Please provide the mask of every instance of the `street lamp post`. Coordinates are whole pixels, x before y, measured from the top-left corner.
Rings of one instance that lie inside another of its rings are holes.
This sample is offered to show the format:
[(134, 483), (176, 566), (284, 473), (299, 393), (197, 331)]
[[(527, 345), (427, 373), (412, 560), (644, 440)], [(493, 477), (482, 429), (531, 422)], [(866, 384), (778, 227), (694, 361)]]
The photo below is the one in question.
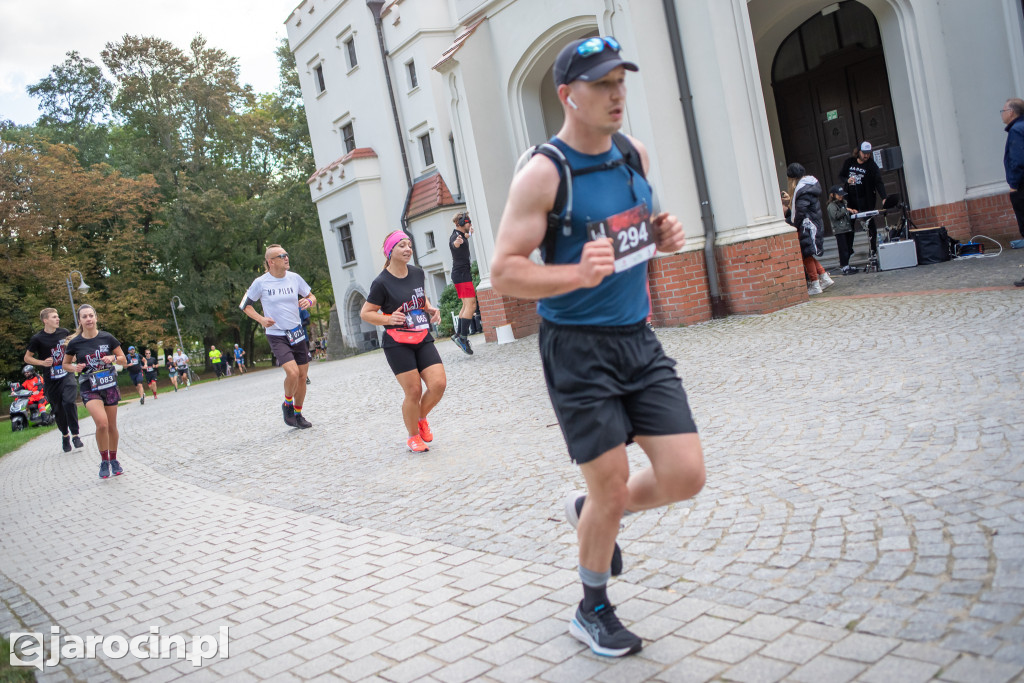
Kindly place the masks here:
[(174, 302), (178, 300), (177, 310), (184, 310), (185, 308), (179, 297), (176, 295), (172, 297), (170, 302), (172, 313), (174, 320), (179, 341), (179, 348), (183, 350), (185, 349), (180, 332), (180, 330), (176, 316), (176, 312)]
[(76, 329), (78, 325), (78, 314), (74, 302), (72, 289), (73, 281), (73, 275), (77, 273), (80, 280), (78, 291), (83, 294), (87, 293), (90, 288), (84, 281), (84, 278), (79, 270), (72, 270), (66, 278), (66, 284)]

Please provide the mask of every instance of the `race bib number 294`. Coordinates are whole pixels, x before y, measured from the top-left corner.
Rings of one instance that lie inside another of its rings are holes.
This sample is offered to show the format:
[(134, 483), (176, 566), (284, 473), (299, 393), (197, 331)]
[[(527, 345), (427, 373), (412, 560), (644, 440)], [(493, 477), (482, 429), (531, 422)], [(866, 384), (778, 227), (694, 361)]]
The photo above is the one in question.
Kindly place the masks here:
[(614, 257), (614, 271), (618, 273), (650, 260), (656, 252), (653, 227), (650, 220), (650, 212), (645, 202), (603, 220), (588, 223), (587, 228), (591, 240), (610, 237), (613, 241)]

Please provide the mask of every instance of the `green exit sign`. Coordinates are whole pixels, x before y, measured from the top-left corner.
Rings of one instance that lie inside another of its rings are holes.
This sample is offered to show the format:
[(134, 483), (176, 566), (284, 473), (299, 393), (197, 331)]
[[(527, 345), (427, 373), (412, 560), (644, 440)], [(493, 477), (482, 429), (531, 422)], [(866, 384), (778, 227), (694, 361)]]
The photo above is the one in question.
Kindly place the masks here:
[(832, 121), (837, 119), (838, 117), (838, 110), (831, 110), (826, 113), (827, 118), (826, 121)]

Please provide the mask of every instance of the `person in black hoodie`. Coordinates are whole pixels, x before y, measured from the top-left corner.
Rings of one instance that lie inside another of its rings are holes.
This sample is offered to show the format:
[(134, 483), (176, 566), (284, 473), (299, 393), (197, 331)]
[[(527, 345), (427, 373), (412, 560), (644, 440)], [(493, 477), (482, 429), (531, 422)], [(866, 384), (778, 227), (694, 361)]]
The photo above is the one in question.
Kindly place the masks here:
[(786, 170), (792, 206), (786, 220), (797, 229), (804, 265), (809, 295), (819, 294), (834, 282), (815, 257), (823, 255), (824, 226), (820, 201), (822, 190), (816, 178), (807, 174), (805, 169), (800, 163), (791, 163)]
[[(846, 193), (848, 206), (859, 212), (874, 210), (876, 206), (876, 193), (884, 201), (887, 197), (879, 168), (872, 158), (872, 146), (870, 142), (864, 141), (844, 163), (838, 177), (843, 180)], [(870, 240), (870, 251), (877, 252), (877, 229), (873, 219), (868, 219), (868, 229)]]

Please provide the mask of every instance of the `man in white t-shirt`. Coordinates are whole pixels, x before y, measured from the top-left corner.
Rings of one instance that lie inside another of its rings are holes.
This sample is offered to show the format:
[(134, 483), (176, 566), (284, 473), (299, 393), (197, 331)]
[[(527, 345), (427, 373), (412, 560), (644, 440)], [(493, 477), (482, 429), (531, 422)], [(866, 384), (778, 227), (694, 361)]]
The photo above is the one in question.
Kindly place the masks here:
[(190, 389), (190, 383), (189, 356), (180, 349), (175, 349), (172, 360), (175, 366), (177, 377), (175, 384), (176, 391), (178, 384), (184, 385), (186, 389)]
[[(306, 391), (306, 381), (310, 356), (306, 333), (301, 323), (300, 310), (315, 306), (316, 300), (309, 286), (300, 275), (290, 272), (289, 256), (281, 246), (276, 244), (268, 247), (265, 253), (265, 261), (268, 272), (256, 279), (249, 288), (239, 306), (246, 315), (263, 326), (277, 362), (286, 372), (284, 384), (285, 400), (282, 406), (284, 421), (291, 426), (305, 429), (312, 426), (302, 414), (303, 401)], [(263, 316), (256, 312), (254, 305), (258, 300), (261, 304)]]

